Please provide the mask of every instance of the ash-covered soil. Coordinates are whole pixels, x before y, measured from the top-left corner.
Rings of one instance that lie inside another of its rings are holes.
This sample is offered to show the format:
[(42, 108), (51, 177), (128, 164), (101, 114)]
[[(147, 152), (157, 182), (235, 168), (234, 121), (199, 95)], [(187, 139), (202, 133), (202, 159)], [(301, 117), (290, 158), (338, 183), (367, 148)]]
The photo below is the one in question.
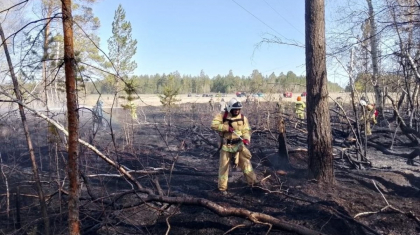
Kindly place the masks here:
[[(334, 141), (335, 185), (330, 188), (307, 178), (308, 157), (306, 152), (307, 138), (304, 124), (295, 127), (291, 106), (286, 106), (284, 116), (286, 122), (287, 140), (291, 167), (279, 165), (275, 105), (266, 103), (256, 104), (244, 104), (243, 113), (248, 116), (253, 132), (250, 149), (253, 155), (252, 162), (258, 178), (262, 183), (256, 187), (251, 188), (246, 185), (242, 172), (233, 168), (230, 173), (228, 195), (222, 195), (217, 190), (218, 156), (218, 134), (210, 130), (210, 122), (217, 111), (211, 111), (207, 104), (192, 104), (186, 103), (179, 106), (169, 114), (157, 107), (142, 107), (138, 109), (138, 120), (132, 121), (127, 111), (119, 109), (106, 113), (105, 118), (112, 123), (112, 131), (106, 126), (93, 134), (91, 114), (85, 112), (81, 117), (81, 137), (96, 146), (102, 152), (130, 172), (144, 187), (167, 196), (205, 198), (227, 208), (242, 208), (261, 213), (326, 234), (420, 234), (420, 160), (416, 158), (414, 167), (405, 163), (407, 159), (391, 154), (385, 154), (376, 148), (368, 147), (367, 156), (372, 165), (362, 164), (356, 170), (342, 152), (351, 154), (352, 142), (347, 139), (347, 127), (333, 125)], [(143, 202), (141, 193), (133, 193), (133, 184), (86, 147), (80, 147), (81, 197), (80, 209), (82, 234), (226, 234), (293, 234), (265, 224), (252, 222), (246, 219), (232, 216), (223, 217), (203, 207), (179, 203)], [(1, 140), (0, 150), (3, 161), (3, 172), (1, 180), (0, 231), (5, 234), (43, 233), (37, 200), (32, 195), (36, 195), (31, 175), (30, 163), (21, 128), (16, 125), (13, 136)], [(52, 134), (45, 122), (31, 115), (30, 119), (36, 152), (45, 191), (49, 199), (48, 204), (53, 234), (66, 234), (67, 211), (66, 207), (67, 191), (65, 140), (64, 136)], [(375, 127), (372, 141), (386, 148), (390, 146), (391, 134), (375, 133)], [(400, 135), (392, 150), (401, 153), (408, 153), (413, 147), (407, 147), (408, 140)], [(7, 188), (15, 196), (18, 185), (21, 221), (18, 227), (16, 196), (9, 197), (9, 214), (6, 213), (7, 200), (6, 195)], [(371, 214), (355, 216), (363, 212), (376, 212)], [(56, 120), (63, 120), (63, 115), (56, 115)]]

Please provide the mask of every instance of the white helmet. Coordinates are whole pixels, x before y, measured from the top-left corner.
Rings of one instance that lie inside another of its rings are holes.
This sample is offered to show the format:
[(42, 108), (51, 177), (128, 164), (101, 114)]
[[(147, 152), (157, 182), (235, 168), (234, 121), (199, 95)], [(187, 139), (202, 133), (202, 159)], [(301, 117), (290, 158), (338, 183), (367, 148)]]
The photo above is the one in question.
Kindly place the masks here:
[(361, 106), (366, 106), (367, 104), (367, 102), (366, 101), (362, 99), (363, 100), (359, 100), (361, 101), (359, 102)]
[(241, 102), (236, 99), (237, 98), (233, 98), (228, 102), (227, 107), (227, 111), (229, 112), (233, 109), (241, 109), (242, 107), (242, 106)]

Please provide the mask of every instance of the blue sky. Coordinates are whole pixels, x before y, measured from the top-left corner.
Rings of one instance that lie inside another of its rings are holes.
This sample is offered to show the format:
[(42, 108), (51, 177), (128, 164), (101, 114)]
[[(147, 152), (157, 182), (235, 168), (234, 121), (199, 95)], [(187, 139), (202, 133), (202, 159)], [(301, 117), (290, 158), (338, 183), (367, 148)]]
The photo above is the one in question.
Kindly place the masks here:
[(115, 11), (120, 3), (126, 12), (126, 19), (131, 22), (133, 38), (138, 40), (137, 53), (134, 59), (139, 65), (134, 74), (143, 74), (170, 73), (177, 70), (180, 74), (199, 75), (201, 70), (211, 77), (219, 74), (223, 75), (232, 70), (235, 75), (250, 75), (254, 69), (258, 69), (264, 75), (285, 73), (292, 71), (299, 75), (305, 75), (305, 50), (298, 47), (274, 44), (266, 44), (257, 49), (255, 45), (270, 34), (285, 39), (294, 40), (304, 45), (304, 0), (135, 0), (101, 0), (92, 6), (95, 14), (101, 21), (99, 32), (101, 39), (101, 48), (108, 52), (107, 39), (111, 36), (112, 24)]

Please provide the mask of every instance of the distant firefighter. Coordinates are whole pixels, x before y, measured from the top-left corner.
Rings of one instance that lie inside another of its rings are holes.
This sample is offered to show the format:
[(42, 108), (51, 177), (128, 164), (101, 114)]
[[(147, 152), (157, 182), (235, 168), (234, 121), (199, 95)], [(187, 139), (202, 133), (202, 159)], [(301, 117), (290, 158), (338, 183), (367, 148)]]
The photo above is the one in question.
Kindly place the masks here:
[(96, 104), (93, 108), (93, 115), (94, 131), (98, 130), (97, 129), (96, 127), (100, 127), (103, 126), (103, 121), (102, 123), (103, 116), (103, 112), (102, 105), (103, 107), (103, 102), (102, 100), (98, 100)]
[(214, 101), (212, 97), (211, 97), (209, 101), (210, 109), (212, 111), (214, 111)]
[(302, 101), (300, 95), (299, 97), (298, 95), (297, 100), (295, 103), (295, 112), (297, 116), (298, 119), (303, 120), (305, 117), (305, 110), (306, 106), (305, 102)]
[(282, 113), (280, 112), (284, 112), (282, 102), (282, 98), (280, 94), (279, 97), (279, 98), (276, 104), (277, 110), (277, 112)]
[(225, 111), (226, 105), (224, 99), (222, 98), (220, 102), (220, 111)]

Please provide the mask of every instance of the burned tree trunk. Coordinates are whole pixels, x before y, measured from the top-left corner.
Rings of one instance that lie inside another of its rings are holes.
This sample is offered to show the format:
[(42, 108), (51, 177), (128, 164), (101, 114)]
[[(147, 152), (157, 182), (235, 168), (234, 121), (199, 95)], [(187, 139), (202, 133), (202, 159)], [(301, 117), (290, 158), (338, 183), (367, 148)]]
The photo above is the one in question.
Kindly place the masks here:
[(396, 115), (397, 119), (398, 126), (405, 135), (416, 144), (418, 144), (418, 140), (420, 137), (420, 132), (419, 132), (412, 128), (406, 125), (405, 121), (404, 120), (401, 116), (398, 110), (398, 108), (393, 98), (387, 94), (386, 96), (390, 101), (394, 110), (394, 114)]
[[(44, 231), (46, 235), (49, 235), (49, 220), (47, 211), (47, 207), (45, 202), (45, 198), (40, 179), (35, 155), (27, 121), (23, 106), (19, 103), (19, 111), (22, 122), (23, 127), (29, 152), (32, 165), (33, 174), (38, 194), (42, 216), (44, 221), (45, 230)], [(7, 45), (3, 30), (0, 23), (0, 34), (3, 44), (4, 49), (8, 64), (13, 84), (15, 94), (18, 101), (22, 102), (23, 99), (19, 87), (18, 81), (15, 75), (14, 70), (7, 46)]]
[(68, 204), (69, 214), (69, 235), (76, 235), (80, 234), (79, 205), (79, 194), (78, 196), (79, 187), (78, 156), (78, 124), (79, 126), (77, 103), (76, 77), (75, 66), (75, 60), (73, 42), (73, 24), (71, 6), (71, 0), (62, 0), (63, 34), (64, 32), (64, 59), (66, 82), (65, 80), (66, 88), (67, 108), (68, 116), (68, 130), (69, 134), (68, 147), (68, 166), (69, 188), (69, 200)]
[(325, 13), (324, 0), (305, 0), (305, 17), (306, 39), (306, 61), (307, 97), (308, 148), (309, 162), (309, 177), (314, 178), (321, 182), (332, 184), (334, 180), (333, 171), (333, 164), (332, 145), (330, 119), (328, 104), (327, 78), (326, 65), (325, 22)]
[(279, 166), (282, 168), (288, 168), (289, 166), (289, 158), (287, 146), (286, 130), (285, 125), (284, 119), (281, 117), (279, 117), (278, 126), (279, 135), (278, 136), (278, 141), (279, 161)]
[[(46, 109), (49, 110), (48, 105), (49, 105), (48, 90), (48, 82), (47, 69), (48, 49), (48, 38), (50, 31), (50, 21), (47, 21), (46, 26), (45, 24), (44, 34), (43, 53), (42, 69), (42, 73), (44, 84), (45, 101)], [(51, 4), (48, 4), (46, 11), (47, 11), (47, 18), (50, 18), (52, 14), (52, 8)], [(51, 91), (51, 100), (53, 96)]]
[(383, 93), (381, 85), (379, 81), (379, 66), (378, 55), (379, 51), (378, 46), (378, 40), (377, 29), (375, 20), (375, 16), (372, 3), (372, 0), (366, 0), (368, 5), (369, 18), (370, 26), (370, 43), (371, 49), (370, 51), (371, 55), (373, 72), (372, 79), (374, 86), (375, 99), (376, 105), (376, 109), (379, 113), (378, 118), (378, 123), (380, 124), (388, 121), (384, 117), (384, 109), (383, 111), (384, 104), (384, 100)]

